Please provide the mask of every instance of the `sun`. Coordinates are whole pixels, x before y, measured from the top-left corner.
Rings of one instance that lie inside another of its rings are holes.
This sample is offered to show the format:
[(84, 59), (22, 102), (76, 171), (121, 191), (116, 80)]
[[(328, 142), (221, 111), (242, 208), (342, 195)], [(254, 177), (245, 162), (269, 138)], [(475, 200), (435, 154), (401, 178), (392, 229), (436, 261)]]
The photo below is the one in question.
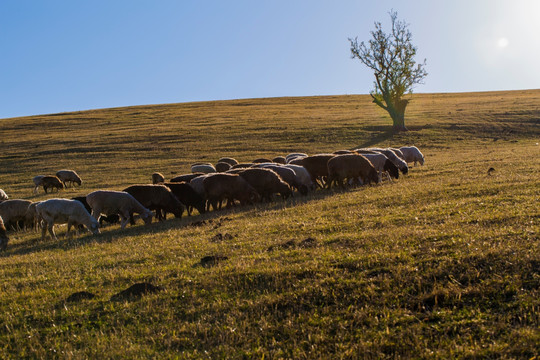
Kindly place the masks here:
[(502, 37), (498, 39), (497, 43), (498, 47), (503, 48), (507, 47), (509, 45), (509, 41), (506, 37)]

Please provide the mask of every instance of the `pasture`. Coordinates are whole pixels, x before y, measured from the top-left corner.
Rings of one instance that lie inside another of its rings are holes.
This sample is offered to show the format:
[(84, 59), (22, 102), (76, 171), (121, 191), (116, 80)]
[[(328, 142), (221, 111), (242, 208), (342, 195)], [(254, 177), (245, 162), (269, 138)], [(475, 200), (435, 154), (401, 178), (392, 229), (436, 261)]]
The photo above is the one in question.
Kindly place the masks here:
[[(160, 171), (167, 179), (189, 171), (189, 164), (229, 156), (245, 161), (300, 151), (312, 154), (359, 147), (416, 145), (424, 154), (427, 162), (391, 183), (345, 189), (320, 190), (303, 197), (188, 216), (146, 226), (140, 222), (121, 231), (119, 225), (106, 226), (98, 237), (85, 232), (75, 239), (64, 239), (65, 227), (56, 229), (60, 241), (41, 240), (38, 231), (11, 232), (7, 251), (0, 254), (0, 358), (306, 358), (533, 358), (540, 354), (540, 157), (540, 90), (504, 92), (415, 95), (406, 113), (407, 133), (392, 134), (390, 119), (365, 96), (334, 96), (258, 99), (143, 106), (85, 111), (0, 120), (0, 187), (11, 197), (35, 201), (56, 197), (72, 198), (99, 189), (119, 190), (136, 183), (149, 183), (152, 172)], [(84, 185), (51, 194), (33, 194), (32, 176), (53, 174), (60, 169), (76, 169)], [(140, 296), (123, 296), (120, 292), (142, 281), (161, 287), (159, 291)], [(94, 296), (74, 299), (69, 296), (82, 290)]]

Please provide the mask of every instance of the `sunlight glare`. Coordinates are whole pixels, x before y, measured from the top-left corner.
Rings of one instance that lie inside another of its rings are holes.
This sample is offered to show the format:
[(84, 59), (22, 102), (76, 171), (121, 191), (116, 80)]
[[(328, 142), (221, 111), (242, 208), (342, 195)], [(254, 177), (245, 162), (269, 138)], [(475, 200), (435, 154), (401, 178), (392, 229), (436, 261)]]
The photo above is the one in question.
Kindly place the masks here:
[(498, 47), (503, 48), (507, 47), (509, 44), (509, 40), (505, 37), (501, 37), (498, 41), (497, 43)]

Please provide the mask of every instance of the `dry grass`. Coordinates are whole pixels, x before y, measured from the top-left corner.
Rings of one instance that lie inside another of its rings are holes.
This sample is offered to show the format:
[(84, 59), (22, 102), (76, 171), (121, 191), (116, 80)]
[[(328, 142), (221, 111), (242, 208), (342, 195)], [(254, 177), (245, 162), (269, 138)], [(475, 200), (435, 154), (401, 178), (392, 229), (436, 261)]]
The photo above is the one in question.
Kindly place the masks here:
[[(223, 155), (245, 160), (297, 151), (312, 153), (362, 146), (418, 145), (426, 156), (426, 166), (412, 168), (409, 175), (390, 184), (339, 191), (321, 191), (306, 197), (169, 221), (148, 227), (136, 226), (122, 231), (116, 226), (105, 228), (101, 236), (41, 242), (37, 232), (12, 233), (8, 251), (0, 256), (0, 357), (227, 358), (531, 358), (539, 354), (540, 272), (539, 240), (540, 156), (540, 91), (491, 93), (416, 95), (408, 110), (409, 133), (395, 135), (387, 131), (391, 122), (364, 96), (261, 99), (124, 108), (0, 120), (2, 143), (0, 185), (10, 196), (38, 200), (55, 196), (73, 197), (100, 188), (119, 189), (133, 183), (149, 182), (151, 173), (158, 170), (167, 176), (187, 172), (189, 163), (201, 160), (214, 162)], [(38, 174), (52, 173), (61, 168), (75, 168), (84, 179), (83, 187), (51, 195), (31, 195), (31, 178)], [(111, 301), (111, 296), (142, 280), (164, 287), (164, 291), (122, 301)], [(83, 290), (96, 294), (96, 298), (66, 303), (67, 296)], [(200, 266), (199, 261), (208, 254), (228, 257), (212, 267)]]

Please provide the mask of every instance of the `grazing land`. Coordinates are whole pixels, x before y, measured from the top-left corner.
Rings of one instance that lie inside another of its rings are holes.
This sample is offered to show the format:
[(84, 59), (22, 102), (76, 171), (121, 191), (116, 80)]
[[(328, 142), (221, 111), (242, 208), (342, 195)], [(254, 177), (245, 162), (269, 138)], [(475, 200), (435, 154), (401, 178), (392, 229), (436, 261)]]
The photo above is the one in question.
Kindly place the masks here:
[[(540, 354), (540, 90), (526, 91), (415, 95), (406, 113), (408, 133), (392, 134), (390, 119), (365, 96), (336, 96), (237, 100), (105, 109), (0, 120), (0, 187), (11, 197), (36, 201), (54, 197), (75, 197), (99, 189), (119, 190), (135, 183), (149, 183), (152, 172), (159, 171), (169, 178), (189, 171), (189, 164), (231, 156), (243, 161), (301, 151), (312, 154), (359, 147), (417, 145), (425, 155), (426, 165), (411, 168), (408, 174), (391, 183), (340, 190), (320, 190), (303, 197), (194, 215), (145, 226), (140, 222), (122, 231), (118, 225), (106, 226), (98, 237), (85, 233), (74, 239), (64, 239), (65, 227), (57, 230), (60, 241), (40, 240), (41, 233), (31, 231), (11, 232), (7, 251), (0, 254), (0, 358), (326, 358), (534, 358)], [(32, 176), (53, 174), (60, 169), (75, 169), (84, 185), (51, 194), (33, 194)], [(154, 290), (138, 297), (135, 292), (140, 288)]]

